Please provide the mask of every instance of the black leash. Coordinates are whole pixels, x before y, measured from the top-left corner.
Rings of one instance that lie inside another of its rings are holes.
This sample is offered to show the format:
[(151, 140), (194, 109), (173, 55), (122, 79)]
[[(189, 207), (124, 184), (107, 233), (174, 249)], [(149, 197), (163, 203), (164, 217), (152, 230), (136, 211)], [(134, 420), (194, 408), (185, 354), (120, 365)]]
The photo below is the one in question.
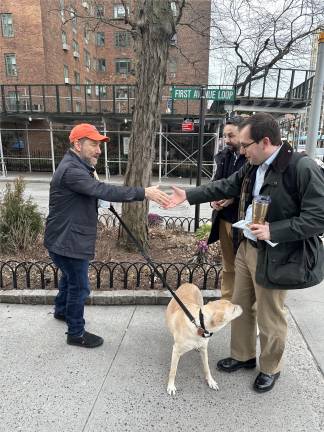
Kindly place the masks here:
[[(190, 321), (195, 325), (198, 330), (198, 334), (203, 337), (210, 337), (213, 333), (209, 333), (204, 327), (204, 323), (202, 319), (202, 325), (198, 325), (195, 320), (193, 316), (184, 304), (168, 284), (163, 274), (159, 271), (157, 267), (150, 257), (146, 254), (143, 248), (130, 230), (118, 214), (112, 204), (110, 204), (109, 210), (114, 214), (119, 221), (122, 226), (133, 241), (142, 255), (149, 264), (160, 279), (165, 287), (166, 287), (177, 302), (180, 306)], [(202, 314), (201, 309), (200, 311), (200, 317)]]

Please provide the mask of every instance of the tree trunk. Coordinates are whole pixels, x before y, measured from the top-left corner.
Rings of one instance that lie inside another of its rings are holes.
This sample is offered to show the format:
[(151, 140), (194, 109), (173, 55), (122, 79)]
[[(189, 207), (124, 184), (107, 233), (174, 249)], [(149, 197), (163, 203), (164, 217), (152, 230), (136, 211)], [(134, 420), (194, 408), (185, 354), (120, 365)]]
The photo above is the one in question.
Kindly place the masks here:
[[(135, 103), (132, 121), (132, 128), (129, 145), (128, 163), (125, 178), (125, 185), (146, 187), (150, 185), (156, 136), (155, 135), (160, 119), (160, 102), (166, 75), (169, 41), (175, 30), (174, 17), (171, 11), (168, 0), (137, 0), (131, 25), (134, 39), (136, 78)], [(122, 203), (122, 218), (146, 250), (148, 244), (148, 215), (149, 205), (145, 199), (144, 202)], [(132, 247), (126, 232), (121, 230), (120, 239), (123, 246)]]

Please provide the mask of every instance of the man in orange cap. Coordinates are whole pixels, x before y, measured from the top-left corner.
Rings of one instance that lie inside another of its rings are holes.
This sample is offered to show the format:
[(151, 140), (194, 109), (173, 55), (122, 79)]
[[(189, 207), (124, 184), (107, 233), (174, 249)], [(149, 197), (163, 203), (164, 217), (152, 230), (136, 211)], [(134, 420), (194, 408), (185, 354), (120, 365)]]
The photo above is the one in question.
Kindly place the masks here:
[(91, 348), (99, 346), (103, 343), (103, 338), (85, 331), (84, 324), (84, 304), (90, 292), (88, 276), (89, 260), (94, 258), (97, 223), (97, 200), (101, 199), (106, 201), (117, 202), (141, 201), (146, 198), (154, 201), (162, 205), (167, 205), (170, 201), (167, 195), (155, 186), (145, 188), (141, 187), (114, 186), (98, 181), (94, 176), (96, 163), (101, 153), (101, 143), (110, 139), (100, 133), (93, 125), (84, 123), (74, 127), (69, 136), (71, 147), (58, 166), (50, 184), (49, 213), (46, 223), (44, 243), (53, 261), (61, 271), (62, 275), (59, 284), (59, 291), (56, 297), (54, 317), (67, 323), (68, 328), (67, 337), (67, 344)]

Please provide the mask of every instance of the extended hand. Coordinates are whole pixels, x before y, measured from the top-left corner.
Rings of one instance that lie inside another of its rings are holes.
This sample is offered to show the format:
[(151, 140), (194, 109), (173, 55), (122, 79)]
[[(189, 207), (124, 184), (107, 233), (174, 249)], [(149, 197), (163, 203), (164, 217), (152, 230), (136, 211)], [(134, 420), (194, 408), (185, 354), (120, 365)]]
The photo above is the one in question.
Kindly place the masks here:
[(159, 186), (152, 186), (145, 188), (145, 198), (154, 201), (164, 207), (165, 207), (170, 204), (171, 201), (169, 196), (164, 192), (159, 189)]
[(270, 240), (270, 231), (269, 224), (267, 221), (264, 225), (262, 224), (251, 224), (249, 227), (253, 235), (254, 235), (260, 240)]
[(211, 204), (212, 208), (217, 209), (215, 210), (219, 211), (228, 206), (234, 202), (234, 198), (229, 198), (231, 199), (224, 199), (216, 201), (213, 201)]
[(166, 208), (172, 208), (182, 203), (187, 199), (185, 190), (182, 189), (172, 185), (173, 193), (170, 198), (170, 204), (163, 207)]

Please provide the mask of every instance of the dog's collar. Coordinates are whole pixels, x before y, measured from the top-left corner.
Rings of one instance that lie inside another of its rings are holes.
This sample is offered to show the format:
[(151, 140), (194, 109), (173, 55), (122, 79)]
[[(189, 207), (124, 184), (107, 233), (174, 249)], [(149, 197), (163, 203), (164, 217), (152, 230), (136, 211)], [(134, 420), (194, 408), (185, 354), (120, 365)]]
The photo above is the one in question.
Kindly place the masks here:
[(200, 327), (198, 327), (198, 335), (204, 338), (208, 338), (212, 336), (214, 334), (210, 332), (205, 328), (204, 319), (204, 318), (201, 308), (199, 311), (199, 315)]

